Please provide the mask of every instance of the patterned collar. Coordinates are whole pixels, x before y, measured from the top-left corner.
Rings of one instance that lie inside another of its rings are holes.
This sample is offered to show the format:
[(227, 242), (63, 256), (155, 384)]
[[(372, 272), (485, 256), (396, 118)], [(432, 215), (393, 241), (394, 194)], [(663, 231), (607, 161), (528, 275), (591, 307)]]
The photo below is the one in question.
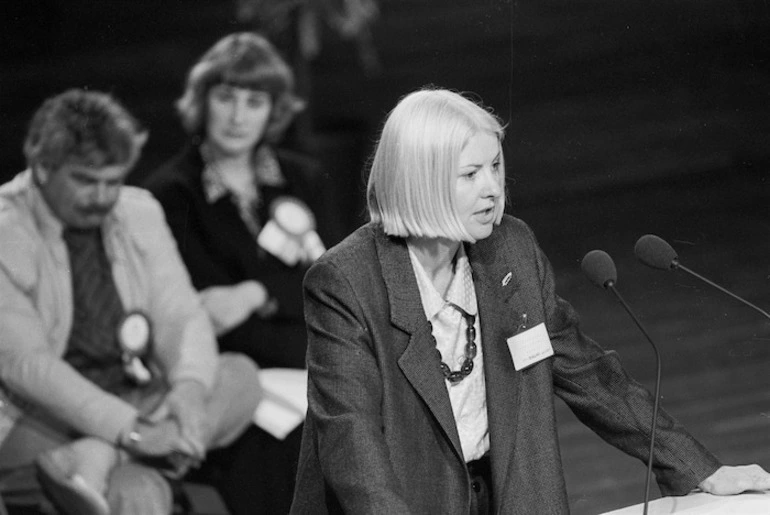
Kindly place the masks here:
[[(226, 184), (219, 169), (211, 164), (211, 160), (207, 156), (211, 153), (205, 143), (199, 148), (204, 164), (202, 175), (202, 185), (207, 202), (211, 204), (230, 194), (239, 199), (253, 197), (253, 192), (237, 191)], [(254, 182), (257, 187), (265, 185), (279, 187), (285, 185), (286, 180), (281, 171), (277, 157), (273, 149), (267, 145), (260, 145), (254, 155), (253, 169), (254, 173)]]
[(448, 304), (454, 305), (469, 315), (476, 315), (478, 308), (472, 276), (472, 271), (463, 245), (461, 243), (455, 258), (455, 272), (450, 282), (446, 296), (442, 297), (435, 287), (422, 266), (412, 248), (408, 245), (410, 259), (416, 278), (425, 314), (428, 320), (432, 319)]

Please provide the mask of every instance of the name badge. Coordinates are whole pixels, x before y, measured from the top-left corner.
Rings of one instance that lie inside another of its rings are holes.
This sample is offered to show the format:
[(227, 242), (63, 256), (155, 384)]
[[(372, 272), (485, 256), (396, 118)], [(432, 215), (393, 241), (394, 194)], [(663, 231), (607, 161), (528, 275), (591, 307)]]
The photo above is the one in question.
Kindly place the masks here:
[(514, 363), (515, 370), (519, 371), (528, 367), (548, 357), (553, 356), (554, 352), (544, 323), (541, 323), (532, 328), (516, 334), (507, 339), (507, 344)]

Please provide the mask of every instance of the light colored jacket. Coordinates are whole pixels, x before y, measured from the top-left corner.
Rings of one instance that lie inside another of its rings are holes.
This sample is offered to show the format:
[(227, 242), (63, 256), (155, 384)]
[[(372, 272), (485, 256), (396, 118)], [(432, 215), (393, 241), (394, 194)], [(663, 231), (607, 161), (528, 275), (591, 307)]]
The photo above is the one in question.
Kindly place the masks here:
[[(131, 425), (136, 415), (135, 407), (90, 382), (63, 360), (73, 319), (72, 289), (67, 248), (62, 238), (62, 225), (48, 208), (28, 169), (0, 188), (0, 379), (12, 395), (25, 402), (24, 417), (58, 420), (77, 432), (115, 442)], [(185, 379), (198, 380), (210, 390), (214, 383), (217, 366), (217, 346), (209, 320), (192, 285), (157, 201), (146, 191), (124, 185), (115, 207), (105, 221), (103, 228), (106, 254), (111, 263), (116, 286), (126, 311), (140, 310), (149, 317), (154, 335), (154, 357), (163, 368), (170, 383)], [(46, 431), (45, 424), (25, 424), (29, 431)]]

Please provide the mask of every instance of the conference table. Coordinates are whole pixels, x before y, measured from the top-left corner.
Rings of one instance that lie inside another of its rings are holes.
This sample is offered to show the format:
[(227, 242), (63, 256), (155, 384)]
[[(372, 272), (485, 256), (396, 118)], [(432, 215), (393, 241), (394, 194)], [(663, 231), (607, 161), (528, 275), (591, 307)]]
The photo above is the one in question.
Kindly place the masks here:
[[(678, 497), (664, 497), (648, 502), (648, 515), (680, 514), (685, 515), (749, 515), (760, 514), (765, 515), (770, 514), (770, 492), (753, 492), (732, 496), (718, 496), (700, 492)], [(605, 513), (604, 515), (639, 515), (643, 513), (643, 503)]]

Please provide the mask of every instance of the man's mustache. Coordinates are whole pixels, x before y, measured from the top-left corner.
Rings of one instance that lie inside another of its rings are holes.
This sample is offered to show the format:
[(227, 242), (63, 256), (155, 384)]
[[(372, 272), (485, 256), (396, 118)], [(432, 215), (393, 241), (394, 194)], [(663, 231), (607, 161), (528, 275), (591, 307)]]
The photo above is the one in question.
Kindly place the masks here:
[(105, 216), (111, 211), (113, 206), (111, 205), (109, 206), (92, 206), (84, 207), (79, 209), (80, 213), (87, 216), (99, 215), (100, 216)]

